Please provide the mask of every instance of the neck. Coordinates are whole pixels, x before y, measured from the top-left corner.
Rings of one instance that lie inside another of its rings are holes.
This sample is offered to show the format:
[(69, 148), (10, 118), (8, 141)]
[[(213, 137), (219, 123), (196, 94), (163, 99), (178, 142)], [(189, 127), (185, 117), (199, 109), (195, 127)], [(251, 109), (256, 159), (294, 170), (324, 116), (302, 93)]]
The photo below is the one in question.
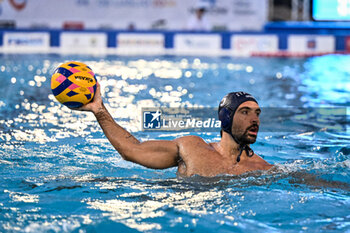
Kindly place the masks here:
[[(221, 140), (218, 144), (220, 148), (220, 153), (225, 156), (229, 156), (231, 158), (235, 161), (237, 161), (237, 157), (238, 157), (241, 151), (240, 145), (235, 141), (231, 135), (223, 131)], [(243, 150), (240, 156), (240, 161), (244, 160), (246, 157), (246, 152), (247, 151)]]

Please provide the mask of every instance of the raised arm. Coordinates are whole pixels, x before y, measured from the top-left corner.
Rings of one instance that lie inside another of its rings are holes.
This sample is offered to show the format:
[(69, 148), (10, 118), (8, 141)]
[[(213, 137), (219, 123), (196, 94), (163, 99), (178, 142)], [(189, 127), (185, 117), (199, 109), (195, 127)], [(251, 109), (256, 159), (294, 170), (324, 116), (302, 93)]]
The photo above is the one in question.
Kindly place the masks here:
[(78, 109), (84, 111), (89, 111), (94, 114), (104, 133), (110, 142), (125, 160), (129, 161), (151, 168), (160, 169), (172, 167), (178, 165), (179, 155), (179, 151), (177, 143), (174, 141), (159, 140), (142, 142), (138, 141), (135, 137), (115, 122), (115, 121), (103, 104), (100, 92), (100, 86), (98, 83), (94, 100), (90, 103)]

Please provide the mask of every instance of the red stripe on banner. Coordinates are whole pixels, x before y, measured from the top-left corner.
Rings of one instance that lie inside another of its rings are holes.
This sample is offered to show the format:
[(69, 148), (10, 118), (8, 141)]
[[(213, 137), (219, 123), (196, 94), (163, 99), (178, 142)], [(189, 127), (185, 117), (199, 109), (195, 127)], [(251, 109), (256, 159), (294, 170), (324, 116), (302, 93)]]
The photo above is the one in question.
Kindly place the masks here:
[(326, 55), (331, 54), (347, 54), (350, 52), (342, 52), (344, 51), (338, 52), (340, 51), (334, 52), (293, 52), (283, 51), (279, 51), (277, 52), (255, 52), (251, 53), (251, 56), (264, 57), (309, 57)]

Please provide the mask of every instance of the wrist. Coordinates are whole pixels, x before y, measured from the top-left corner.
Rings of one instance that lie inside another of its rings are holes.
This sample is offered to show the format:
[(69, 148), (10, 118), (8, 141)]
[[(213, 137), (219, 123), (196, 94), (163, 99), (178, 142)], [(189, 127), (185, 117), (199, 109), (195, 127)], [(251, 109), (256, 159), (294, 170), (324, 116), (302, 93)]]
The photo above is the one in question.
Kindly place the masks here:
[(106, 109), (103, 103), (100, 103), (102, 104), (92, 109), (92, 112), (95, 116), (101, 113), (106, 111)]

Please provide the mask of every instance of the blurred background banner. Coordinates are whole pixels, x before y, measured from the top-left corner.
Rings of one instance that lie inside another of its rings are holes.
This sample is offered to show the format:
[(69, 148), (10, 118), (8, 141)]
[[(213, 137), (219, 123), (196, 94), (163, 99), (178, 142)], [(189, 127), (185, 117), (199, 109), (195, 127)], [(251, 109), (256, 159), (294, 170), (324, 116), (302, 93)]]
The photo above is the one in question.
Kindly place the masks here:
[(195, 9), (199, 7), (206, 7), (206, 16), (211, 25), (211, 30), (261, 30), (267, 21), (268, 15), (268, 0), (189, 0), (185, 1), (181, 0), (62, 0), (58, 1), (54, 0), (0, 0), (0, 21), (12, 24), (17, 28), (39, 28), (72, 29), (102, 29), (135, 30), (185, 30), (189, 18), (195, 14)]

